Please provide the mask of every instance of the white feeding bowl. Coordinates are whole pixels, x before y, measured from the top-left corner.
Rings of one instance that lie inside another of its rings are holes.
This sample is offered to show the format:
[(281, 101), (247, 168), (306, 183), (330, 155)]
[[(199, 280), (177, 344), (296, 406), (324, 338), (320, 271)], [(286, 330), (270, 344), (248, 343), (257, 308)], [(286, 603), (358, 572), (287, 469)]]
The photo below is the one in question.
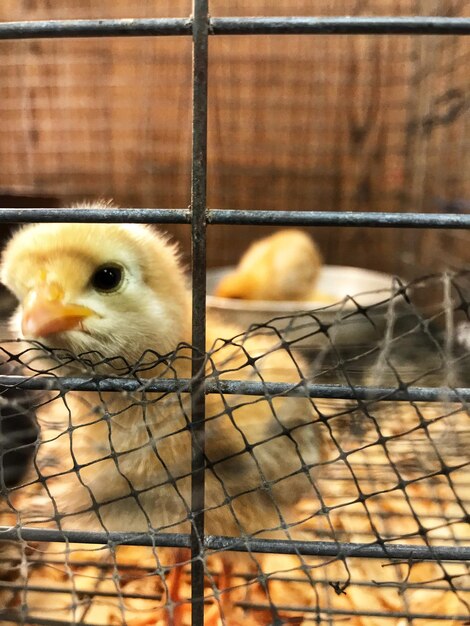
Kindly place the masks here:
[[(390, 305), (390, 296), (397, 291), (397, 283), (392, 275), (354, 267), (326, 265), (321, 268), (315, 290), (319, 295), (319, 299), (307, 302), (293, 301), (273, 301), (247, 300), (224, 298), (213, 295), (219, 281), (235, 268), (226, 267), (209, 270), (207, 274), (207, 309), (209, 314), (215, 314), (225, 323), (235, 325), (244, 331), (254, 324), (264, 324), (272, 320), (271, 326), (277, 329), (283, 338), (293, 343), (294, 348), (316, 348), (329, 344), (329, 338), (337, 345), (361, 345), (378, 339), (385, 327), (387, 310), (392, 306), (396, 315), (403, 306), (403, 297), (395, 298)], [(367, 316), (360, 308), (367, 308)]]

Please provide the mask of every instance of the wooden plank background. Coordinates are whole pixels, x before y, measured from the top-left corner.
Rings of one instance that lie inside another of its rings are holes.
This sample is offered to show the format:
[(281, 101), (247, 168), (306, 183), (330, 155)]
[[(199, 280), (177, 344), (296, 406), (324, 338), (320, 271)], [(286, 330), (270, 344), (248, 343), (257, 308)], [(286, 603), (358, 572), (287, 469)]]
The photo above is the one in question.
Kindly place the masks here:
[[(456, 37), (366, 36), (263, 36), (259, 37), (215, 37), (210, 40), (209, 139), (208, 206), (220, 208), (379, 211), (469, 211), (470, 194), (469, 110), (469, 39)], [(3, 206), (14, 206), (16, 196), (31, 196), (32, 205), (62, 204), (78, 199), (111, 198), (123, 206), (183, 207), (189, 204), (191, 93), (191, 42), (186, 38), (50, 40), (0, 42), (0, 192)], [(469, 234), (423, 231), (313, 228), (327, 262), (368, 267), (409, 276), (446, 266), (458, 267), (470, 263)], [(414, 15), (470, 16), (470, 5), (463, 0), (211, 0), (211, 15)], [(189, 0), (53, 0), (1, 0), (0, 20), (181, 16), (190, 15)], [(208, 265), (233, 264), (251, 240), (272, 230), (261, 227), (210, 227)], [(169, 229), (189, 251), (189, 228), (177, 226)]]

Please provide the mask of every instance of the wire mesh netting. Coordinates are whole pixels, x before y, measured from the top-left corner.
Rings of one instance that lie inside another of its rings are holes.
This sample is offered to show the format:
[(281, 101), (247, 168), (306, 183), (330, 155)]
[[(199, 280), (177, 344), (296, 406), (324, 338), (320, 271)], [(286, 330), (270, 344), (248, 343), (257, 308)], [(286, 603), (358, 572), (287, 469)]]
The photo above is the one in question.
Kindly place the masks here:
[[(227, 623), (383, 624), (467, 623), (470, 617), (469, 550), (468, 398), (458, 390), (468, 378), (468, 308), (470, 300), (470, 274), (463, 272), (430, 276), (406, 285), (396, 281), (387, 296), (381, 294), (374, 304), (363, 306), (359, 295), (335, 306), (271, 320), (240, 332), (209, 318), (208, 328), (205, 472), (206, 476), (206, 533), (234, 538), (204, 545), (206, 620)], [(2, 341), (3, 373), (22, 377), (2, 387), (2, 524), (14, 527), (17, 537), (1, 543), (3, 621), (31, 623), (142, 624), (165, 622), (189, 623), (188, 533), (190, 526), (190, 346), (184, 343), (165, 355), (150, 351), (133, 361), (92, 350), (75, 356), (65, 346), (55, 349), (36, 342)], [(26, 540), (24, 528), (56, 529), (65, 542)], [(69, 530), (99, 531), (105, 544), (80, 542)], [(9, 424), (24, 420), (23, 440), (9, 440)], [(319, 390), (345, 388), (351, 399), (338, 400)], [(362, 345), (344, 341), (348, 333), (364, 337), (363, 326), (370, 331)], [(128, 391), (111, 392), (113, 380), (128, 380)], [(32, 390), (43, 375), (49, 376), (49, 391)], [(435, 397), (418, 395), (423, 387), (435, 388)], [(81, 390), (72, 390), (73, 377), (81, 376)], [(289, 540), (291, 554), (280, 554), (285, 548), (281, 540)], [(336, 314), (326, 322), (329, 308)]]

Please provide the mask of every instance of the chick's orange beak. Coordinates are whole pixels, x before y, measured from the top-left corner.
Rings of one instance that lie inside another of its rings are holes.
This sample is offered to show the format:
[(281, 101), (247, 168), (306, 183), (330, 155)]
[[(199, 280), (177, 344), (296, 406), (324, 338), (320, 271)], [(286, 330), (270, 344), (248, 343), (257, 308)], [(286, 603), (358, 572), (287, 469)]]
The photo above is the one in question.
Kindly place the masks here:
[(53, 284), (51, 285), (43, 285), (39, 289), (31, 291), (23, 303), (22, 324), (22, 333), (26, 338), (45, 337), (52, 334), (69, 330), (76, 328), (86, 318), (96, 314), (93, 310), (81, 305), (64, 303), (62, 293), (59, 287)]

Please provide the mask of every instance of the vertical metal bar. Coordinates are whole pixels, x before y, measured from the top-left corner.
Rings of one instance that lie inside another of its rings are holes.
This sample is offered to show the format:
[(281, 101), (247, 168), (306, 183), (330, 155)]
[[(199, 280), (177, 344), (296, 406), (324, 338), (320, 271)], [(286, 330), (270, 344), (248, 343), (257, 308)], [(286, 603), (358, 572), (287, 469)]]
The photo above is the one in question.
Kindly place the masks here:
[(204, 361), (206, 334), (205, 326), (206, 274), (206, 186), (207, 164), (207, 94), (208, 72), (208, 0), (193, 0), (193, 89), (192, 148), (191, 204), (192, 246), (192, 340), (193, 348), (191, 402), (192, 410), (192, 465), (191, 508), (194, 516), (191, 531), (191, 560), (192, 626), (204, 626), (204, 563), (201, 557), (201, 550), (204, 531), (204, 432), (205, 407), (204, 382)]

